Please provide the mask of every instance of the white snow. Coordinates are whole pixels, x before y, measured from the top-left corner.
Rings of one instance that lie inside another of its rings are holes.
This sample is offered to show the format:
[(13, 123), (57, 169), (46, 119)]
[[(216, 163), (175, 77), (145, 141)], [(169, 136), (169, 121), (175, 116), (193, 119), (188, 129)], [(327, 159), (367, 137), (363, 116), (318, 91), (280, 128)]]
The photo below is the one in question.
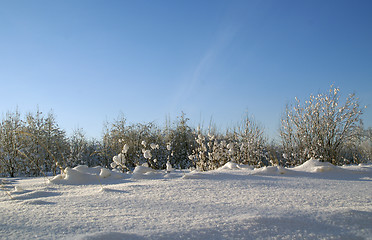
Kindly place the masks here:
[(151, 173), (156, 171), (155, 170), (149, 167), (145, 166), (138, 166), (134, 169), (133, 174), (134, 175), (139, 175)]
[(153, 158), (152, 157), (151, 152), (150, 150), (145, 150), (143, 154), (144, 158), (149, 159)]
[(227, 163), (223, 166), (218, 169), (220, 170), (224, 170), (228, 169), (229, 170), (238, 169), (242, 168), (236, 163), (232, 162), (229, 162)]
[(89, 168), (84, 165), (79, 165), (79, 166), (72, 168), (67, 167), (62, 174), (56, 176), (49, 180), (50, 183), (55, 184), (68, 184), (72, 185), (93, 184), (102, 183), (103, 179), (114, 179), (125, 178), (125, 174), (122, 174), (117, 172), (111, 171), (105, 168), (99, 167)]
[(168, 161), (167, 160), (166, 167), (167, 172), (169, 172), (173, 171), (173, 168), (170, 162)]
[(297, 171), (312, 172), (316, 172), (335, 171), (339, 170), (341, 169), (336, 166), (332, 165), (331, 163), (325, 162), (321, 162), (313, 158), (307, 161), (303, 164), (294, 168), (293, 169)]
[(291, 170), (278, 166), (270, 166), (266, 167), (258, 168), (253, 170), (253, 174), (262, 175), (279, 174), (287, 174), (291, 173)]
[(7, 178), (0, 194), (0, 239), (7, 239), (372, 239), (372, 165), (346, 166), (338, 167), (312, 159), (300, 166), (293, 168), (284, 168), (276, 166), (255, 169), (230, 162), (218, 170), (206, 172), (180, 170), (174, 169), (168, 174), (166, 170), (158, 171), (142, 166), (137, 167), (131, 175), (112, 171), (101, 167), (91, 168), (84, 166), (65, 169), (64, 173), (49, 180), (45, 178)]
[(128, 144), (124, 144), (122, 151), (123, 154), (124, 152), (124, 154), (128, 152), (129, 149), (129, 145)]

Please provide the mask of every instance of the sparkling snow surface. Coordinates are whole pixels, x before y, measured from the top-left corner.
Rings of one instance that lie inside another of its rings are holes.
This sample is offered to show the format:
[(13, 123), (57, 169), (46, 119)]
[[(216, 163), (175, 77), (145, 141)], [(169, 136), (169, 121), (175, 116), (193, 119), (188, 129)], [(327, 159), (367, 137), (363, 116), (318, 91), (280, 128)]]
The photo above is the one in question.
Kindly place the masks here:
[(122, 174), (113, 172), (103, 168), (89, 168), (82, 166), (67, 170), (64, 175), (49, 179), (43, 178), (6, 178), (9, 196), (6, 191), (0, 191), (0, 239), (7, 239), (372, 239), (372, 165), (337, 167), (314, 160), (310, 160), (301, 166), (290, 169), (278, 167), (270, 167), (255, 169), (230, 163), (218, 170), (209, 172), (183, 171), (174, 170), (169, 173), (165, 171), (153, 171), (144, 167), (138, 168), (134, 174)]

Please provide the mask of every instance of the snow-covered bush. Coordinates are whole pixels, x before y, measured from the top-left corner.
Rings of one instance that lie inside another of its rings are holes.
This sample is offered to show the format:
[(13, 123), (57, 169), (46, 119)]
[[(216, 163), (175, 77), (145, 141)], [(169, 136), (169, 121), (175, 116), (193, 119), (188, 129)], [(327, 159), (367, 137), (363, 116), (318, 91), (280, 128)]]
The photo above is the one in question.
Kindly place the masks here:
[(68, 145), (64, 131), (59, 128), (55, 120), (53, 113), (49, 112), (46, 117), (38, 109), (36, 114), (31, 113), (27, 114), (25, 119), (21, 119), (21, 116), (17, 109), (16, 113), (8, 112), (0, 124), (0, 173), (5, 173), (12, 177), (18, 175), (37, 176), (51, 172), (56, 175), (57, 169), (56, 162), (63, 162), (63, 156), (68, 152)]
[(360, 146), (359, 150), (362, 154), (363, 156), (363, 160), (366, 162), (371, 162), (372, 160), (372, 129), (371, 127), (366, 130), (363, 131), (363, 135), (359, 146)]
[(121, 152), (117, 155), (113, 157), (113, 160), (111, 164), (109, 165), (114, 169), (118, 169), (123, 172), (126, 171), (130, 170), (127, 166), (128, 156), (128, 152), (129, 148), (130, 148), (128, 144), (124, 144), (124, 145)]
[(74, 129), (72, 135), (69, 139), (69, 143), (70, 149), (67, 159), (67, 166), (72, 167), (79, 165), (86, 165), (90, 167), (99, 165), (98, 157), (94, 154), (97, 149), (97, 144), (93, 141), (88, 141), (85, 136), (83, 129), (79, 128), (78, 129)]
[[(137, 124), (127, 125), (124, 116), (118, 118), (120, 119), (115, 120), (111, 123), (106, 123), (105, 130), (102, 142), (102, 148), (100, 154), (107, 162), (101, 165), (104, 166), (109, 166), (112, 161), (112, 157), (116, 155), (121, 152), (123, 147), (123, 143), (128, 144), (129, 148), (126, 159), (126, 167), (131, 170), (138, 166), (148, 161), (144, 158), (142, 150), (144, 146), (142, 142), (146, 144), (146, 148), (151, 150), (151, 146), (145, 143), (155, 143), (161, 145), (162, 141), (161, 133), (155, 124), (151, 123), (141, 124), (142, 123)], [(166, 159), (161, 159), (166, 154), (159, 154), (161, 158), (156, 160), (163, 163), (165, 168)], [(165, 151), (161, 147), (158, 151)]]
[(153, 169), (157, 169), (162, 168), (158, 166), (161, 165), (161, 162), (158, 162), (158, 158), (161, 159), (162, 157), (162, 151), (161, 153), (159, 144), (152, 143), (148, 145), (151, 147), (147, 149), (147, 147), (148, 147), (145, 141), (142, 141), (143, 149), (142, 148), (143, 158), (147, 161), (145, 162), (147, 166), (153, 168)]
[(189, 127), (187, 123), (189, 120), (182, 111), (182, 113), (173, 124), (171, 127), (169, 122), (164, 129), (164, 141), (166, 144), (167, 155), (167, 159), (174, 167), (179, 168), (186, 169), (191, 167), (195, 167), (195, 163), (187, 157), (192, 153), (192, 151), (195, 145), (193, 130)]
[(343, 159), (342, 152), (345, 147), (353, 145), (360, 137), (360, 133), (361, 123), (360, 118), (362, 111), (359, 105), (359, 101), (354, 94), (349, 95), (343, 105), (340, 101), (339, 89), (332, 86), (327, 93), (315, 96), (311, 95), (309, 99), (302, 103), (296, 97), (296, 103), (294, 106), (288, 105), (282, 118), (280, 132), (283, 146), (287, 159), (293, 164), (302, 163), (310, 158), (314, 158), (330, 162), (334, 164), (343, 164)]
[(202, 130), (198, 129), (198, 133), (195, 136), (196, 147), (194, 149), (191, 155), (189, 155), (189, 159), (195, 162), (197, 169), (204, 171), (216, 169), (222, 166), (228, 162), (235, 160), (236, 152), (235, 144), (233, 141), (227, 142), (226, 137), (220, 136), (210, 133), (206, 134), (202, 134)]
[(269, 165), (269, 159), (267, 147), (267, 141), (264, 136), (264, 132), (260, 126), (247, 114), (238, 128), (235, 137), (238, 142), (238, 150), (239, 150), (238, 154), (239, 164), (247, 164), (258, 167), (265, 166)]
[(342, 158), (339, 164), (364, 163), (371, 162), (372, 160), (372, 128), (368, 128), (370, 129), (364, 130), (360, 129), (360, 138), (356, 138), (351, 142), (347, 143), (341, 151)]
[(272, 165), (290, 166), (300, 164), (312, 157), (338, 164), (358, 163), (372, 161), (372, 138), (371, 129), (363, 131), (360, 122), (362, 111), (359, 107), (358, 99), (353, 95), (349, 96), (343, 105), (339, 100), (339, 90), (332, 87), (328, 93), (311, 96), (309, 100), (302, 104), (298, 99), (294, 106), (287, 106), (286, 112), (282, 119), (281, 133), (282, 145), (274, 144), (269, 145), (261, 127), (248, 117), (244, 118), (241, 124), (232, 130), (228, 129), (224, 135), (211, 124), (206, 134), (200, 128), (196, 130), (188, 125), (188, 120), (183, 112), (174, 123), (167, 122), (165, 127), (161, 128), (153, 123), (142, 123), (127, 125), (124, 115), (105, 125), (103, 138), (99, 140), (86, 140), (82, 129), (75, 130), (71, 136), (67, 137), (65, 131), (60, 129), (52, 112), (45, 115), (39, 110), (34, 113), (28, 113), (24, 119), (19, 112), (8, 112), (0, 123), (0, 176), (38, 176), (42, 174), (56, 174), (59, 168), (74, 167), (80, 164), (115, 168), (121, 171), (132, 171), (138, 166), (146, 165), (152, 169), (178, 169), (197, 168), (204, 171), (218, 168), (229, 162), (234, 162), (238, 164), (248, 164), (256, 167)]
[(20, 114), (17, 110), (15, 113), (8, 112), (5, 119), (1, 122), (0, 133), (0, 159), (1, 163), (0, 165), (2, 173), (5, 173), (11, 177), (15, 177), (20, 169), (24, 167), (25, 163), (23, 159), (18, 150), (23, 147), (23, 143), (20, 138), (20, 135), (16, 132), (21, 130), (23, 124), (20, 118)]
[(211, 165), (212, 165), (210, 157), (211, 157), (211, 151), (209, 139), (206, 140), (205, 136), (202, 135), (200, 130), (199, 129), (198, 133), (195, 138), (196, 146), (191, 155), (188, 156), (190, 160), (195, 162), (196, 164), (197, 169), (204, 171), (211, 169), (212, 169)]

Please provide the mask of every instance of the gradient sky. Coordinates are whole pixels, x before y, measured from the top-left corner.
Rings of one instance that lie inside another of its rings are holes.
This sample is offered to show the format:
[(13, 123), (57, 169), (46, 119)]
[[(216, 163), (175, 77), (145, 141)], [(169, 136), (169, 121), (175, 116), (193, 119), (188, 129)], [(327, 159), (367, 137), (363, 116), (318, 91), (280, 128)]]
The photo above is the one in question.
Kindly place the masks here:
[(227, 1), (157, 0), (108, 1), (80, 0), (76, 1), (0, 0), (0, 114), (15, 110), (17, 105), (21, 113), (35, 112), (38, 105), (43, 112), (53, 109), (60, 127), (71, 133), (74, 128), (83, 128), (88, 137), (100, 138), (104, 120), (114, 120), (121, 112), (132, 123), (156, 121), (161, 127), (168, 115), (173, 121), (183, 110), (193, 126), (201, 123), (207, 126), (211, 118), (219, 129), (235, 126), (247, 111), (265, 128), (267, 135), (273, 138), (277, 134), (281, 115), (287, 103), (293, 102), (295, 96), (305, 100), (309, 95), (327, 91), (332, 83), (341, 89), (341, 95), (344, 99), (350, 93), (356, 93), (362, 105), (368, 106), (363, 117), (366, 128), (372, 125), (372, 1), (341, 1), (337, 0), (317, 1), (269, 1)]

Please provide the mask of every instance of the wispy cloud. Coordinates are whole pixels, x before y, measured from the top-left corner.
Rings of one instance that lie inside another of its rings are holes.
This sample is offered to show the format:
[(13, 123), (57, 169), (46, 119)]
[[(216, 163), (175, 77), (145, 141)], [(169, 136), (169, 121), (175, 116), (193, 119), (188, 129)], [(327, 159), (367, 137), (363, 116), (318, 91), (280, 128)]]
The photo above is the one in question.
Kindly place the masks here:
[(195, 65), (194, 69), (190, 75), (183, 77), (183, 81), (179, 84), (179, 88), (175, 93), (173, 103), (171, 109), (174, 110), (183, 105), (184, 102), (188, 100), (193, 93), (197, 92), (202, 84), (204, 79), (206, 79), (209, 72), (213, 65), (217, 63), (218, 59), (222, 57), (223, 52), (232, 42), (239, 28), (235, 25), (227, 25), (220, 28), (220, 31), (217, 32), (213, 42), (211, 42), (210, 47), (206, 49), (199, 62)]
[(192, 78), (190, 86), (192, 89), (198, 86), (202, 80), (203, 76), (207, 74), (209, 70), (216, 62), (221, 57), (223, 52), (231, 43), (237, 31), (237, 26), (224, 26), (216, 35), (215, 40), (207, 50), (203, 56), (200, 60), (193, 73)]

